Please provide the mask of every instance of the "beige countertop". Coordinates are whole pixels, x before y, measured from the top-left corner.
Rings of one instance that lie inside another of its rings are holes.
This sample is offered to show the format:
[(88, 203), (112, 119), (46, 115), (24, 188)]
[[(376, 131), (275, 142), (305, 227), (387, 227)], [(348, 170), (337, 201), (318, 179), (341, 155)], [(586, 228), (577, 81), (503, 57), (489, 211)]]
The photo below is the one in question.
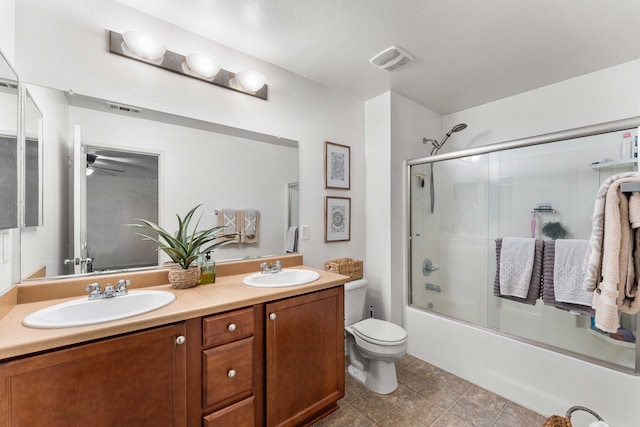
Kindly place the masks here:
[(116, 335), (168, 324), (202, 316), (209, 315), (325, 289), (345, 283), (349, 277), (300, 265), (295, 267), (319, 271), (320, 279), (310, 283), (291, 287), (261, 288), (244, 285), (241, 280), (249, 273), (256, 272), (255, 268), (252, 264), (248, 273), (234, 274), (216, 278), (216, 283), (208, 285), (201, 285), (188, 289), (173, 289), (170, 285), (140, 286), (149, 289), (169, 291), (175, 294), (176, 299), (165, 307), (140, 315), (115, 321), (79, 327), (48, 329), (39, 329), (22, 326), (22, 321), (27, 315), (42, 308), (78, 298), (78, 296), (44, 300), (19, 302), (21, 298), (17, 296), (15, 305), (3, 306), (5, 314), (0, 320), (0, 360)]

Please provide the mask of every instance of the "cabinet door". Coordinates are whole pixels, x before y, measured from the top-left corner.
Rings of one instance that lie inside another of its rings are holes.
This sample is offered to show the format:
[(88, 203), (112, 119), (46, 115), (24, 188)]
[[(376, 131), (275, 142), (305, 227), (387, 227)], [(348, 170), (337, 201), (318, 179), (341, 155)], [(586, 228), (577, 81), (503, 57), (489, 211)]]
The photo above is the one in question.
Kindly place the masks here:
[(275, 302), (266, 305), (266, 318), (267, 420), (267, 426), (285, 426), (300, 425), (337, 409), (337, 401), (344, 396), (344, 296), (342, 286), (335, 288)]
[(0, 410), (0, 426), (65, 426), (186, 426), (186, 346), (177, 343), (176, 338), (186, 332), (182, 323), (73, 347), (9, 362), (0, 367)]

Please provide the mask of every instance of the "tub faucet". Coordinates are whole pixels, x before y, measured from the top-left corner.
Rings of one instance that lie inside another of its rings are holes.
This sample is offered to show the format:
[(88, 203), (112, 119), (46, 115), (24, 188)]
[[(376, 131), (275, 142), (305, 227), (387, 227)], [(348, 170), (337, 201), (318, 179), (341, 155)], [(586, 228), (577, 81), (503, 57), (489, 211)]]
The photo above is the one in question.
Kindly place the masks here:
[(425, 287), (427, 290), (431, 290), (436, 292), (440, 294), (441, 290), (440, 286), (430, 283), (426, 283)]

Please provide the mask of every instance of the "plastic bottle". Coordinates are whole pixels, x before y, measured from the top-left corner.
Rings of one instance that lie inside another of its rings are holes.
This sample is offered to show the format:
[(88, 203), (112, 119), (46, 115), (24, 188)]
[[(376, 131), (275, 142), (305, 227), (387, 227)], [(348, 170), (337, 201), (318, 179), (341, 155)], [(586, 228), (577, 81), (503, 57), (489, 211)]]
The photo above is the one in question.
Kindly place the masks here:
[(632, 158), (632, 140), (630, 132), (625, 132), (620, 143), (620, 159), (628, 159)]
[(211, 260), (210, 254), (211, 253), (207, 252), (204, 258), (200, 263), (201, 275), (200, 280), (200, 284), (210, 284), (215, 283), (215, 279), (216, 271), (215, 261)]

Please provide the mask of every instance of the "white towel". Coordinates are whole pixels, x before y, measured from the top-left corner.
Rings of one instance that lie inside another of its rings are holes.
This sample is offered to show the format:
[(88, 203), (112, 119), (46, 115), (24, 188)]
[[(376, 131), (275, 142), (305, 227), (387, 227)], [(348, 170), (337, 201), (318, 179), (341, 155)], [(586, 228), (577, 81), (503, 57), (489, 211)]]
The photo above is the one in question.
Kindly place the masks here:
[(288, 231), (287, 234), (285, 252), (289, 253), (293, 253), (297, 252), (298, 231), (298, 227), (296, 226), (291, 226)]
[(534, 261), (535, 247), (535, 238), (505, 237), (502, 242), (502, 246), (500, 256), (500, 291), (501, 295), (507, 295), (522, 298), (526, 298), (528, 293), (532, 275)]
[(582, 285), (584, 281), (585, 273), (585, 266), (583, 262), (589, 244), (589, 240), (565, 239), (557, 239), (555, 243), (554, 272), (553, 275), (554, 292), (556, 301), (578, 304), (582, 305), (591, 306), (593, 296), (593, 292), (584, 289)]

